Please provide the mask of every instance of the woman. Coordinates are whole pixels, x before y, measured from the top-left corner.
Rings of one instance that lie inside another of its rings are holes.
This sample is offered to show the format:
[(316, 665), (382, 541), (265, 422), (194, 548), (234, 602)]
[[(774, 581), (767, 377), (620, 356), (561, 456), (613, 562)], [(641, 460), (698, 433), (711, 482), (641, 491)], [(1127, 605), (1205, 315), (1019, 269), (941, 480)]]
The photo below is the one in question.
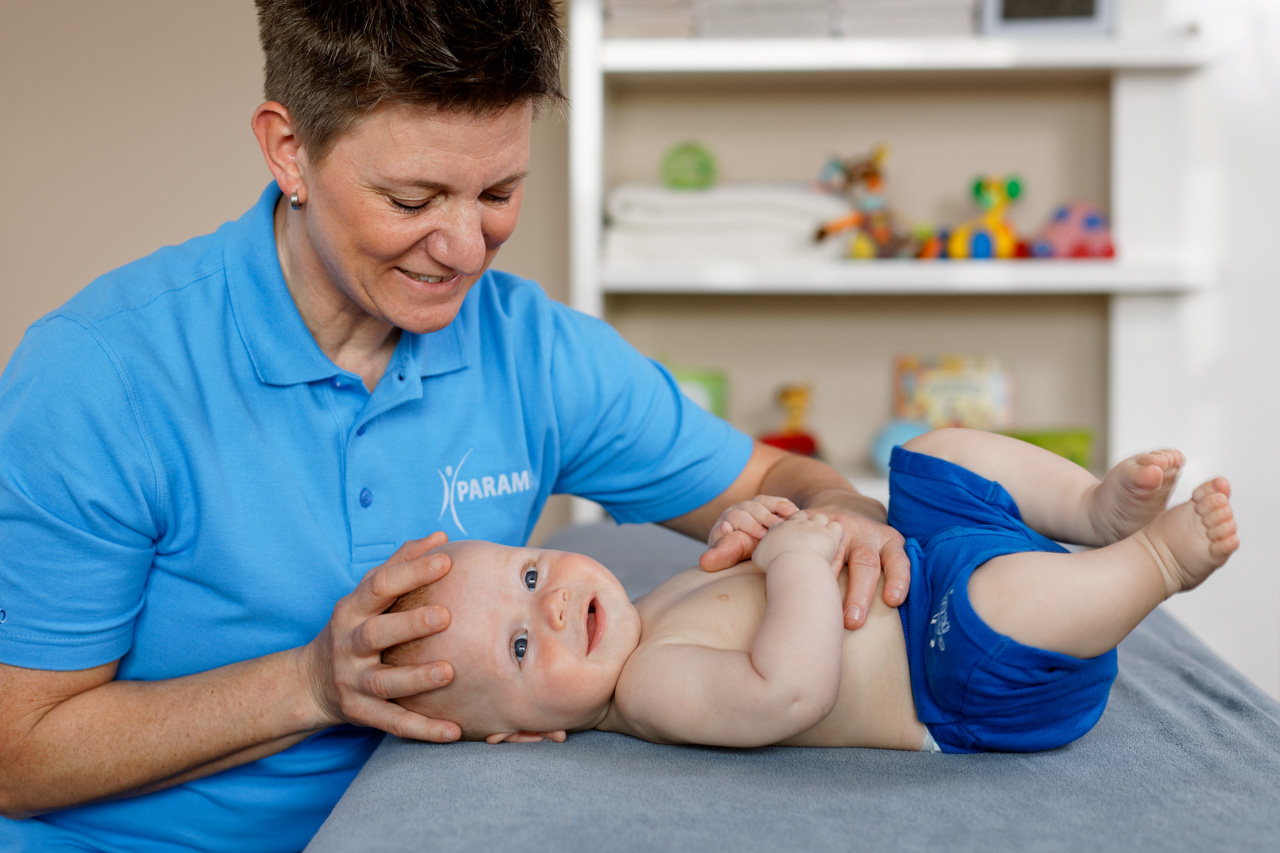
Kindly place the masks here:
[(850, 627), (859, 624), (885, 564), (887, 601), (896, 605), (907, 592), (901, 537), (883, 525), (883, 510), (825, 466), (762, 447), (683, 400), (666, 373), (634, 352), (607, 327), (548, 301), (536, 285), (488, 268), (518, 220), (533, 112), (559, 101), (560, 30), (551, 1), (462, 2), (258, 0), (268, 96), (251, 122), (274, 181), (241, 220), (113, 271), (33, 326), (0, 380), (0, 582), (6, 616), (0, 627), (0, 847), (271, 850), (303, 847), (382, 734), (448, 742), (459, 735), (454, 723), (418, 716), (389, 701), (449, 683), (450, 664), (383, 667), (381, 649), (447, 628), (449, 614), (440, 607), (384, 615), (394, 598), (449, 571), (448, 559), (425, 554), (448, 535), (523, 544), (549, 493), (568, 491), (600, 501), (621, 521), (655, 520), (703, 538), (731, 516), (739, 533), (711, 536), (706, 568), (734, 565), (755, 546), (737, 503), (759, 492), (781, 494), (840, 519), (849, 535), (848, 560), (863, 568), (847, 602)]

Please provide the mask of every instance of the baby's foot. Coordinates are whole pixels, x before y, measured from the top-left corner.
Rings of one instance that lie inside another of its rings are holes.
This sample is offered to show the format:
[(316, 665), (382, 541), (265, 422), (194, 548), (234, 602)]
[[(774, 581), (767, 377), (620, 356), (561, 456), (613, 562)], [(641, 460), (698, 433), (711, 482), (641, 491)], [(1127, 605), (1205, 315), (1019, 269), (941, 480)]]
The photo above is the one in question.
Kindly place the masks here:
[(1139, 454), (1121, 462), (1111, 469), (1094, 489), (1089, 498), (1089, 512), (1093, 527), (1102, 545), (1110, 544), (1132, 535), (1163, 512), (1183, 466), (1185, 457), (1180, 451), (1167, 449)]
[(1166, 584), (1166, 597), (1199, 586), (1213, 571), (1222, 566), (1239, 545), (1233, 511), (1229, 503), (1230, 488), (1226, 479), (1220, 477), (1203, 484), (1196, 489), (1191, 500), (1166, 511), (1134, 535), (1134, 539), (1144, 544), (1155, 557)]

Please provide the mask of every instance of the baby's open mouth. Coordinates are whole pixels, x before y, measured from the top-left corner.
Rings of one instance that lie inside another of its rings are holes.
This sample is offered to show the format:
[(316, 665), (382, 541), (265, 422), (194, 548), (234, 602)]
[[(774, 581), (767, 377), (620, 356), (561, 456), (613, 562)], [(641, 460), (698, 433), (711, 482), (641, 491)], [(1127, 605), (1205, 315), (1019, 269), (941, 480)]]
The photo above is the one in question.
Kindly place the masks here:
[(598, 599), (592, 599), (588, 606), (586, 618), (587, 654), (590, 655), (597, 645), (603, 633), (603, 625), (602, 612), (598, 608)]

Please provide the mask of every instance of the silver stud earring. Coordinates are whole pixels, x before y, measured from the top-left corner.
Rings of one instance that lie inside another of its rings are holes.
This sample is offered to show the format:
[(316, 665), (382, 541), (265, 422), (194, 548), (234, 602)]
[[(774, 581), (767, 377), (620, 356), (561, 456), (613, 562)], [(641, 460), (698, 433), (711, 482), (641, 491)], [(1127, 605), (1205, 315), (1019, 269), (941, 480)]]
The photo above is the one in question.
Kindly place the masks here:
[(290, 206), (292, 210), (299, 210), (301, 206), (298, 191), (294, 190), (291, 194), (290, 199)]

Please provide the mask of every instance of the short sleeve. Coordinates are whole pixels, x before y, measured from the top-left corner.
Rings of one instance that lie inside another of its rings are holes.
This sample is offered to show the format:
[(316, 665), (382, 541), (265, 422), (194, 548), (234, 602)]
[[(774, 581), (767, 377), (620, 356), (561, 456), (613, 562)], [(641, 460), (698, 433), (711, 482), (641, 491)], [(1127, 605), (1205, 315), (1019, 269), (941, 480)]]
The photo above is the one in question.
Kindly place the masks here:
[(0, 662), (31, 668), (63, 671), (89, 668), (121, 658), (130, 647), (134, 620), (140, 608), (157, 537), (158, 482), (137, 413), (143, 403), (129, 385), (109, 345), (76, 320), (54, 315), (31, 328), (0, 378), (0, 611)]
[(751, 438), (686, 398), (667, 369), (640, 354), (607, 324), (562, 307), (554, 313), (555, 339), (552, 356), (552, 383), (561, 443), (561, 468), (554, 491), (578, 495), (599, 502), (619, 522), (662, 521), (686, 513), (711, 501), (728, 488), (745, 467), (753, 448)]

